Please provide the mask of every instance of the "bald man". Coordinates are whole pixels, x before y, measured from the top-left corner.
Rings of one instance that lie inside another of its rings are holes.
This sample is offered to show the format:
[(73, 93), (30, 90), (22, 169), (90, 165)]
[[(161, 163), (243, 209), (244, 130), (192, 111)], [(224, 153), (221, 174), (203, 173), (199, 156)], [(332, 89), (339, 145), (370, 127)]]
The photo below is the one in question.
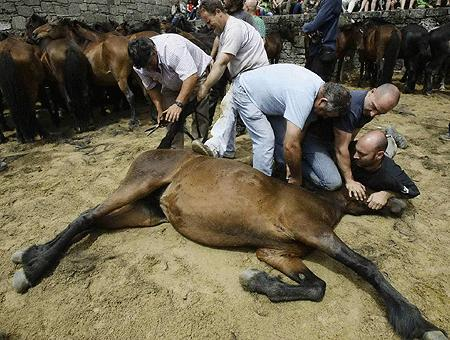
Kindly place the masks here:
[(353, 154), (351, 164), (352, 173), (354, 179), (366, 187), (376, 191), (367, 198), (368, 207), (375, 210), (378, 210), (384, 207), (390, 198), (394, 197), (401, 198), (413, 198), (419, 195), (420, 193), (417, 187), (404, 171), (390, 158), (385, 155), (388, 142), (384, 132), (377, 130), (366, 133), (355, 142), (351, 142), (350, 151)]
[(351, 197), (355, 197), (360, 200), (366, 200), (365, 186), (353, 178), (349, 146), (363, 126), (368, 123), (376, 116), (387, 113), (397, 105), (400, 97), (400, 92), (396, 86), (391, 84), (385, 84), (368, 91), (355, 90), (351, 92), (351, 102), (349, 111), (346, 115), (337, 119), (315, 121), (310, 127), (303, 142), (303, 157), (302, 164), (304, 177), (315, 185), (326, 190), (335, 190), (342, 186), (342, 176)]

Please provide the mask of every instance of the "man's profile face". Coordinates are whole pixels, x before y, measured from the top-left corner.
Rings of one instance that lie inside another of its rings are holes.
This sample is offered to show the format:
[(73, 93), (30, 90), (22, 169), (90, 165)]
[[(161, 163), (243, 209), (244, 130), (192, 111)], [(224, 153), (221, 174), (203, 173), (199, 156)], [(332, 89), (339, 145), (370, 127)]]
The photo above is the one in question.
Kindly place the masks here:
[(212, 28), (215, 32), (221, 32), (223, 29), (220, 24), (219, 21), (219, 15), (216, 11), (216, 13), (211, 13), (203, 9), (203, 10), (200, 11), (200, 16), (202, 20), (206, 23), (208, 27)]
[(367, 94), (364, 102), (364, 106), (363, 113), (364, 115), (372, 118), (378, 115), (386, 113), (395, 107), (395, 104), (388, 98), (381, 98), (378, 94), (376, 89), (371, 89)]
[(356, 163), (356, 165), (362, 168), (368, 167), (372, 166), (376, 162), (377, 152), (375, 149), (370, 147), (370, 145), (359, 140), (356, 144), (355, 149), (355, 153), (353, 157)]

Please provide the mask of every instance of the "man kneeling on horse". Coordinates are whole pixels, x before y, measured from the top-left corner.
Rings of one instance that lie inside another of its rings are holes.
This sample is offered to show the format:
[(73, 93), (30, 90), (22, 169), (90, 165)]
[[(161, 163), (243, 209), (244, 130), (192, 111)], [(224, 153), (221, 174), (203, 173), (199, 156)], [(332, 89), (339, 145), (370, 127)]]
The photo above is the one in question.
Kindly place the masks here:
[[(133, 63), (133, 68), (140, 78), (158, 113), (158, 124), (162, 119), (171, 123), (178, 121), (184, 106), (189, 102), (195, 99), (199, 87), (205, 80), (209, 71), (212, 59), (197, 46), (182, 36), (175, 34), (162, 34), (150, 38), (144, 37), (131, 41), (128, 46), (128, 52)], [(208, 95), (197, 103), (192, 125), (192, 136), (197, 139), (207, 136), (210, 121), (209, 114)], [(182, 148), (184, 143), (184, 135), (182, 130), (175, 137), (171, 147)]]

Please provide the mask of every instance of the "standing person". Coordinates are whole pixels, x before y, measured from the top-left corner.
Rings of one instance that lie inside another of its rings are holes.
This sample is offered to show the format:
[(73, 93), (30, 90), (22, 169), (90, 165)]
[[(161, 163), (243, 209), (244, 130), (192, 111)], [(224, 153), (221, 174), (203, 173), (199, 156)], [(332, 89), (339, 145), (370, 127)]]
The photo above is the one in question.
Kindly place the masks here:
[(244, 121), (252, 139), (253, 147), (253, 167), (271, 177), (274, 157), (278, 165), (286, 163), (290, 172), (289, 183), (302, 185), (301, 159), (302, 155), (302, 141), (309, 124), (319, 116), (325, 118), (341, 116), (347, 112), (350, 101), (350, 95), (347, 89), (340, 84), (326, 83), (317, 75), (303, 67), (292, 64), (274, 64), (243, 73), (234, 85), (233, 92), (234, 102)]
[[(201, 100), (206, 96), (211, 88), (221, 77), (227, 68), (233, 83), (238, 79), (241, 73), (264, 66), (269, 65), (268, 60), (261, 37), (254, 27), (245, 22), (227, 14), (220, 0), (203, 0), (199, 8), (200, 17), (219, 34), (219, 45), (217, 57), (214, 63), (210, 73), (206, 80), (200, 88), (197, 98)], [(211, 131), (212, 137), (204, 144), (199, 141), (194, 141), (192, 145), (194, 151), (216, 157), (234, 157), (235, 147), (235, 128), (237, 111), (234, 108), (231, 93), (229, 89), (222, 102), (223, 111), (221, 117), (214, 125)]]
[[(177, 34), (162, 34), (150, 38), (146, 37), (140, 38), (130, 42), (128, 46), (128, 52), (133, 63), (133, 68), (140, 78), (158, 113), (158, 123), (163, 119), (172, 123), (178, 120), (183, 108), (189, 101), (194, 100), (199, 87), (205, 80), (211, 65), (212, 59), (197, 46), (185, 38)], [(192, 135), (196, 138), (207, 137), (209, 124), (209, 109), (208, 98), (206, 94), (197, 104), (192, 126)], [(183, 148), (184, 132), (179, 132), (173, 142), (172, 147)]]
[(313, 21), (306, 23), (301, 30), (309, 36), (315, 36), (316, 38), (312, 39), (309, 48), (305, 67), (316, 73), (325, 81), (330, 81), (336, 61), (336, 41), (339, 18), (342, 8), (342, 0), (320, 0), (317, 14)]
[[(325, 121), (317, 121), (310, 127), (303, 144), (303, 169), (305, 177), (316, 186), (326, 190), (337, 190), (342, 184), (342, 175), (350, 196), (362, 200), (366, 198), (365, 187), (354, 178), (351, 167), (351, 157), (349, 151), (349, 146), (363, 126), (368, 123), (376, 116), (387, 113), (397, 105), (400, 97), (400, 92), (396, 86), (391, 84), (383, 84), (377, 88), (367, 91), (356, 90), (351, 92), (351, 100), (350, 107), (346, 115), (338, 119)], [(399, 139), (395, 131), (391, 130), (392, 137)], [(335, 157), (337, 165), (333, 162)]]
[(246, 0), (244, 6), (244, 10), (250, 14), (252, 15), (255, 27), (263, 39), (264, 40), (265, 40), (266, 34), (266, 29), (265, 24), (263, 19), (261, 18), (256, 14), (258, 1), (256, 0)]

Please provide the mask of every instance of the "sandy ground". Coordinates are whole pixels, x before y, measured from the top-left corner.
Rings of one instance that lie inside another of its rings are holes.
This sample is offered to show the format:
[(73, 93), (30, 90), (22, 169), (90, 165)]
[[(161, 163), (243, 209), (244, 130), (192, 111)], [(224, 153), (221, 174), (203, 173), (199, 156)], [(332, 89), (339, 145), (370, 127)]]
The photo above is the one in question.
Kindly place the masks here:
[[(238, 282), (238, 274), (249, 266), (265, 270), (274, 275), (278, 273), (257, 260), (253, 252), (223, 250), (204, 247), (185, 239), (168, 224), (149, 229), (134, 229), (91, 235), (72, 248), (51, 276), (22, 296), (12, 291), (11, 280), (17, 267), (9, 259), (15, 250), (51, 239), (82, 211), (99, 203), (114, 189), (125, 174), (132, 160), (142, 151), (155, 148), (162, 136), (162, 130), (148, 138), (143, 132), (150, 122), (141, 114), (143, 126), (132, 132), (128, 131), (126, 118), (106, 123), (97, 130), (46, 144), (20, 145), (10, 132), (10, 142), (0, 145), (0, 158), (5, 156), (10, 168), (0, 174), (0, 333), (15, 339), (153, 339), (157, 338), (232, 339), (352, 339), (397, 338), (387, 321), (381, 301), (370, 286), (345, 267), (317, 251), (306, 258), (306, 264), (327, 283), (327, 293), (321, 303), (297, 302), (273, 304), (264, 296), (253, 295), (243, 291)], [(396, 110), (370, 123), (368, 129), (393, 124), (409, 140), (409, 147), (399, 152), (395, 159), (417, 183), (421, 192), (401, 219), (372, 216), (364, 217), (345, 216), (337, 228), (337, 234), (353, 248), (375, 262), (395, 286), (435, 324), (450, 331), (450, 246), (449, 223), (450, 218), (449, 185), (450, 143), (439, 140), (450, 120), (450, 97), (448, 92), (427, 97), (418, 94), (403, 95)], [(238, 137), (238, 158), (246, 157), (252, 152), (248, 136)]]

